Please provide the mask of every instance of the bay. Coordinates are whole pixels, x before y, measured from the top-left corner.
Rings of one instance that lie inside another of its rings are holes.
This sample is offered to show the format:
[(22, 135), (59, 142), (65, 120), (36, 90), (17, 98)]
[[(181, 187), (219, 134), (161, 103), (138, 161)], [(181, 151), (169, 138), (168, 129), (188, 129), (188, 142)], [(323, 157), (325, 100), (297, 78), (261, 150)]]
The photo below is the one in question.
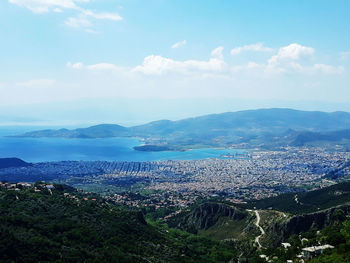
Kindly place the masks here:
[(0, 133), (0, 158), (11, 157), (15, 157), (20, 158), (28, 162), (40, 162), (55, 161), (72, 160), (93, 161), (97, 160), (114, 161), (147, 161), (170, 160), (190, 160), (212, 158), (222, 158), (223, 155), (239, 153), (244, 153), (244, 150), (234, 149), (220, 149), (208, 148), (196, 149), (185, 151), (173, 151), (151, 152), (137, 151), (132, 148), (142, 143), (138, 138), (114, 138), (92, 139), (77, 139), (55, 138), (29, 138), (7, 137), (3, 135), (12, 135), (16, 133), (3, 130)]

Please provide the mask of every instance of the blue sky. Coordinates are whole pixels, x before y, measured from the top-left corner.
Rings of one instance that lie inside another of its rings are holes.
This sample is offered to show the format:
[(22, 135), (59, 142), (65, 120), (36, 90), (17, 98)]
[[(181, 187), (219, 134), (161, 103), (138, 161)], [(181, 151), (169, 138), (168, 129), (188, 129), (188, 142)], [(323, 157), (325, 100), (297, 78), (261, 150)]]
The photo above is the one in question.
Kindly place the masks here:
[(296, 1), (246, 1), (223, 1), (147, 0), (5, 0), (0, 2), (0, 71), (0, 108), (2, 121), (0, 125), (22, 123), (27, 118), (29, 123), (75, 125), (108, 122), (130, 125), (163, 118), (176, 119), (204, 114), (267, 107), (290, 107), (299, 109), (332, 111), (339, 110), (350, 111), (350, 34), (349, 1)]

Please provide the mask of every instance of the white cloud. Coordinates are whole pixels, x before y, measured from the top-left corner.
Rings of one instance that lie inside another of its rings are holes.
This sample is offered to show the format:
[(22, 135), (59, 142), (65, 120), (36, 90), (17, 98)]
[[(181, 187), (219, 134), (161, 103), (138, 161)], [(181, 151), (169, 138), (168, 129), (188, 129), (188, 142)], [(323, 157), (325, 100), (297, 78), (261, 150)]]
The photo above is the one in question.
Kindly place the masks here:
[(113, 64), (109, 63), (97, 63), (99, 64), (95, 64), (87, 66), (85, 67), (89, 70), (122, 70), (122, 67), (119, 67)]
[(182, 61), (178, 61), (167, 58), (157, 55), (151, 55), (144, 58), (142, 65), (138, 66), (133, 69), (134, 72), (141, 72), (145, 74), (155, 75), (159, 75), (170, 72), (187, 73), (193, 71), (213, 71), (218, 72), (224, 70), (226, 65), (224, 61), (220, 59), (216, 58), (212, 58), (207, 61), (191, 60)]
[(93, 26), (92, 25), (92, 23), (90, 21), (83, 17), (71, 17), (67, 18), (65, 22), (64, 22), (66, 26), (74, 28), (89, 27)]
[(211, 51), (211, 57), (208, 61), (196, 60), (191, 60), (179, 61), (157, 55), (151, 55), (144, 58), (142, 65), (136, 67), (131, 71), (136, 72), (141, 72), (145, 74), (154, 75), (159, 75), (170, 72), (184, 73), (188, 73), (196, 71), (213, 72), (219, 72), (224, 71), (227, 65), (223, 59), (223, 54), (222, 54), (224, 47), (220, 46)]
[(111, 71), (128, 74), (133, 73), (142, 73), (145, 75), (164, 75), (171, 73), (183, 74), (190, 77), (210, 76), (214, 78), (235, 78), (238, 76), (236, 73), (242, 74), (247, 73), (253, 73), (255, 77), (271, 78), (275, 75), (286, 73), (292, 74), (315, 75), (321, 75), (342, 74), (346, 69), (341, 66), (336, 66), (319, 63), (313, 64), (308, 63), (301, 58), (311, 56), (316, 51), (312, 48), (303, 46), (298, 44), (291, 44), (279, 49), (276, 55), (274, 55), (264, 63), (253, 61), (246, 63), (235, 65), (229, 65), (224, 59), (223, 52), (224, 48), (220, 46), (211, 51), (211, 57), (207, 60), (178, 60), (158, 55), (150, 55), (144, 58), (142, 64), (131, 68), (124, 67), (110, 63), (100, 63), (89, 65), (85, 65), (81, 62), (73, 63), (68, 62), (67, 67), (74, 69), (83, 69), (93, 71)]
[(178, 42), (172, 45), (172, 46), (170, 47), (174, 49), (179, 48), (186, 45), (187, 43), (187, 41), (185, 40)]
[(267, 67), (267, 71), (271, 73), (281, 73), (289, 71), (287, 70), (299, 71), (303, 71), (305, 68), (299, 63), (297, 61), (304, 57), (307, 57), (313, 55), (315, 50), (311, 47), (307, 47), (296, 43), (293, 43), (289, 45), (280, 48), (277, 54), (273, 56), (268, 60)]
[(257, 62), (248, 62), (247, 64), (241, 65), (233, 66), (231, 69), (232, 72), (247, 71), (255, 69), (261, 69), (265, 68), (265, 65), (256, 63)]
[(220, 46), (218, 47), (213, 50), (212, 49), (211, 56), (214, 57), (215, 57), (221, 60), (223, 60), (223, 53), (222, 55), (224, 47)]
[(76, 9), (78, 8), (74, 1), (72, 0), (9, 0), (10, 3), (15, 4), (19, 6), (27, 8), (33, 12), (34, 13), (39, 13), (37, 14), (45, 13), (49, 12), (51, 10), (64, 9)]
[(105, 12), (97, 13), (90, 10), (83, 10), (82, 13), (83, 15), (92, 17), (96, 19), (101, 19), (110, 20), (119, 21), (123, 19), (118, 13), (111, 13)]
[[(91, 64), (80, 62), (74, 63), (68, 62), (66, 67), (72, 70), (68, 76), (58, 83), (48, 79), (34, 80), (13, 84), (0, 84), (1, 93), (0, 100), (2, 105), (8, 103), (13, 104), (42, 102), (80, 100), (88, 98), (94, 101), (104, 98), (168, 98), (172, 99), (177, 98), (228, 98), (266, 99), (275, 99), (279, 101), (288, 98), (300, 100), (306, 97), (317, 99), (339, 98), (339, 94), (344, 94), (340, 97), (345, 99), (348, 91), (346, 74), (338, 76), (346, 70), (337, 64), (327, 65), (313, 56), (312, 60), (303, 60), (304, 56), (309, 57), (314, 51), (293, 52), (291, 56), (282, 46), (274, 55), (280, 57), (279, 64), (275, 67), (273, 72), (284, 72), (288, 74), (269, 74), (268, 60), (262, 61), (244, 61), (237, 64), (229, 64), (220, 58), (222, 54), (222, 48), (216, 49), (208, 59), (186, 60), (178, 60), (168, 57), (152, 55), (145, 57), (140, 65), (128, 68), (112, 63), (104, 62)], [(329, 86), (336, 92), (329, 93)], [(316, 85), (311, 83), (321, 83)]]
[(114, 64), (110, 63), (100, 63), (89, 65), (85, 65), (81, 62), (74, 63), (68, 62), (67, 65), (68, 68), (77, 69), (75, 70), (85, 69), (93, 71), (121, 71), (125, 69), (123, 67), (119, 67)]
[(16, 83), (16, 86), (20, 87), (35, 88), (42, 88), (49, 87), (55, 84), (56, 82), (56, 80), (52, 79), (36, 79), (27, 81), (24, 82), (20, 82)]
[(269, 64), (275, 64), (283, 60), (297, 60), (304, 56), (309, 56), (314, 54), (314, 49), (310, 47), (303, 46), (299, 44), (295, 43), (294, 43), (287, 46), (283, 47), (280, 48), (277, 54), (277, 55), (272, 56), (270, 60), (269, 59)]
[[(65, 25), (69, 27), (76, 28), (86, 28), (91, 27), (93, 26), (92, 22), (87, 18), (90, 17), (97, 19), (110, 20), (117, 21), (122, 20), (122, 18), (119, 14), (115, 13), (105, 13), (107, 12), (100, 13), (96, 13), (89, 10), (82, 10), (82, 12), (76, 17), (70, 17), (65, 20)], [(84, 31), (91, 33), (98, 33), (94, 30), (89, 29)]]
[(67, 65), (68, 68), (76, 69), (80, 69), (84, 68), (84, 64), (81, 62), (74, 63), (68, 62)]
[(264, 77), (273, 74), (288, 73), (313, 75), (320, 74), (340, 74), (344, 72), (344, 67), (338, 66), (333, 66), (319, 63), (306, 65), (301, 58), (305, 56), (309, 56), (314, 53), (314, 49), (310, 47), (305, 47), (298, 44), (292, 44), (280, 48), (276, 55), (272, 56), (266, 63), (251, 61), (245, 64), (235, 65), (229, 65), (225, 62), (223, 54), (224, 47), (220, 46), (211, 51), (211, 57), (207, 60), (176, 60), (158, 55), (150, 55), (144, 58), (142, 64), (132, 68), (128, 68), (109, 63), (99, 63), (91, 65), (85, 65), (81, 62), (73, 63), (68, 62), (67, 67), (74, 69), (82, 69), (94, 71), (116, 71), (126, 73), (138, 72), (147, 75), (164, 75), (168, 73), (176, 73), (197, 76), (201, 76), (230, 77), (235, 76), (230, 74), (249, 72), (250, 73), (254, 72), (255, 76), (259, 76)]
[[(69, 27), (76, 28), (81, 28), (92, 27), (92, 22), (88, 19), (89, 17), (94, 19), (105, 20), (119, 21), (123, 19), (118, 13), (102, 12), (95, 12), (81, 7), (76, 3), (86, 3), (91, 0), (9, 0), (10, 3), (15, 4), (19, 6), (27, 8), (34, 13), (41, 14), (46, 13), (52, 11), (56, 13), (62, 13), (65, 9), (69, 9), (73, 10), (77, 13), (77, 17), (70, 17), (66, 19), (64, 23)], [(95, 33), (95, 31), (91, 30), (84, 30), (90, 33)]]
[(264, 43), (257, 43), (255, 44), (247, 45), (239, 47), (233, 48), (231, 51), (231, 55), (236, 55), (241, 53), (245, 51), (263, 52), (270, 52), (274, 50), (273, 48), (266, 47), (262, 44)]
[(344, 72), (345, 68), (341, 66), (335, 66), (318, 63), (314, 64), (310, 64), (303, 60), (304, 56), (306, 58), (314, 54), (315, 50), (313, 48), (300, 45), (300, 44), (293, 43), (287, 46), (282, 47), (278, 50), (277, 54), (272, 56), (267, 62), (266, 64), (260, 64), (256, 62), (250, 62), (247, 64), (240, 65), (236, 65), (231, 67), (231, 73), (240, 72), (250, 72), (253, 70), (263, 75), (268, 76), (272, 74), (278, 74), (289, 73), (309, 75), (326, 74), (328, 75), (333, 74), (340, 74)]

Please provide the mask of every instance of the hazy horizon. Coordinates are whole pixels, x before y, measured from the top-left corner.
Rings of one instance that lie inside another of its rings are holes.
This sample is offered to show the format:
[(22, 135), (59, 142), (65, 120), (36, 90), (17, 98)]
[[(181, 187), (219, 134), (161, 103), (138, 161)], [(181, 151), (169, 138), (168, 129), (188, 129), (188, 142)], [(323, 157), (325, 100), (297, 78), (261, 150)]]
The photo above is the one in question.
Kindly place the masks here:
[(51, 128), (55, 129), (62, 128), (82, 128), (95, 125), (102, 124), (117, 124), (126, 127), (130, 127), (134, 126), (141, 125), (155, 121), (166, 120), (175, 121), (209, 115), (214, 114), (220, 114), (230, 112), (236, 112), (250, 110), (273, 109), (287, 109), (305, 111), (311, 111), (326, 112), (330, 113), (335, 112), (345, 112), (350, 113), (349, 111), (339, 110), (317, 110), (311, 109), (284, 107), (260, 107), (256, 108), (246, 108), (234, 110), (229, 110), (217, 112), (208, 112), (200, 113), (192, 115), (184, 115), (180, 117), (176, 117), (170, 118), (162, 117), (151, 119), (145, 118), (136, 122), (136, 119), (130, 120), (124, 120), (121, 118), (117, 119), (103, 120), (78, 120), (80, 121), (75, 120), (60, 122), (54, 122), (47, 120), (41, 119), (43, 120), (28, 119), (21, 117), (11, 117), (6, 116), (7, 119), (11, 119), (11, 122), (3, 121), (0, 125), (0, 129), (3, 129), (7, 127), (16, 129), (16, 127), (21, 128), (25, 128), (26, 131), (30, 131), (31, 129), (46, 128)]

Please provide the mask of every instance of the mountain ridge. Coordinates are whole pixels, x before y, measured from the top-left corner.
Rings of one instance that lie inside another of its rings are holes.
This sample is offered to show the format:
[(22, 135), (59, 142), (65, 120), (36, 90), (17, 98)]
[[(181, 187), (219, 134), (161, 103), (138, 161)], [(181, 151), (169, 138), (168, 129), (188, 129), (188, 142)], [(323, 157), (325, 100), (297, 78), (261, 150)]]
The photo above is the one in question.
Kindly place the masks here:
[(18, 158), (13, 157), (11, 158), (0, 158), (0, 169), (4, 168), (17, 167), (24, 167), (31, 166), (31, 164), (24, 161)]
[[(160, 120), (140, 125), (130, 127), (126, 127), (116, 124), (103, 124), (71, 130), (64, 129), (54, 130), (42, 130), (29, 132), (16, 136), (19, 137), (47, 137), (80, 138), (100, 138), (123, 137), (139, 137), (145, 139), (145, 144), (160, 145), (167, 145), (174, 149), (210, 147), (226, 147), (235, 144), (242, 144), (272, 146), (280, 146), (283, 141), (283, 145), (296, 145), (301, 144), (295, 136), (296, 132), (323, 133), (328, 133), (329, 137), (317, 135), (318, 137), (333, 141), (332, 135), (336, 136), (338, 141), (342, 141), (344, 137), (348, 140), (350, 128), (350, 113), (344, 112), (301, 111), (299, 110), (279, 108), (266, 109), (250, 110), (207, 115), (174, 121), (168, 120)], [(345, 135), (341, 137), (337, 132), (344, 131)], [(345, 141), (345, 144), (350, 144), (350, 141)]]

